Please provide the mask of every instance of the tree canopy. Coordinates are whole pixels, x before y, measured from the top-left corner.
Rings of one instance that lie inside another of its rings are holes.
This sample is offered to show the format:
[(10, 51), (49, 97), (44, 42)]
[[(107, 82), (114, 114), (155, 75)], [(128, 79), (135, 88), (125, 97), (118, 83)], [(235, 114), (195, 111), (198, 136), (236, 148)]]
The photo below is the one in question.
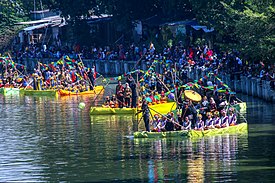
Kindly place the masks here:
[[(113, 15), (113, 20), (116, 26), (120, 27), (121, 31), (130, 31), (133, 25), (132, 22), (136, 20), (144, 20), (157, 14), (164, 21), (176, 21), (190, 19), (196, 19), (203, 25), (214, 27), (216, 35), (215, 45), (220, 48), (227, 49), (238, 49), (247, 57), (253, 59), (274, 61), (274, 47), (275, 41), (274, 26), (274, 14), (275, 12), (274, 1), (270, 0), (261, 1), (255, 0), (224, 0), (220, 1), (212, 0), (149, 0), (141, 0), (137, 1), (131, 0), (43, 0), (43, 7), (46, 8), (60, 10), (63, 16), (67, 18), (69, 22), (77, 28), (81, 27), (88, 28), (83, 20), (91, 15), (109, 14)], [(3, 30), (7, 27), (13, 27), (14, 23), (22, 20), (29, 11), (34, 9), (33, 1), (23, 0), (13, 1), (15, 0), (8, 0), (6, 1), (0, 1), (0, 35), (3, 35)], [(36, 1), (36, 7), (42, 6), (40, 1)], [(82, 30), (83, 34), (89, 32)]]

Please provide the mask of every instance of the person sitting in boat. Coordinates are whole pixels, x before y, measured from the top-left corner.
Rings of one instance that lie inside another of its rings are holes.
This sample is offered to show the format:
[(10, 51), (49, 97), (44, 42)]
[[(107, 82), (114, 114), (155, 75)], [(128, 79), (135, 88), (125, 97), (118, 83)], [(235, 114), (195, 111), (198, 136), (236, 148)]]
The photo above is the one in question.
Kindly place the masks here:
[(220, 116), (219, 111), (215, 111), (214, 114), (214, 118), (213, 119), (214, 123), (214, 127), (216, 128), (220, 128), (221, 126), (221, 120), (219, 116)]
[(159, 92), (155, 92), (154, 95), (154, 99), (156, 103), (156, 104), (160, 104), (161, 103), (160, 98), (161, 100), (161, 96), (157, 93)]
[(154, 117), (152, 124), (153, 126), (153, 130), (151, 131), (156, 132), (160, 132), (161, 130), (161, 122), (162, 124), (160, 116), (157, 114), (155, 114)]
[(158, 128), (163, 132), (167, 131), (166, 130), (165, 127), (168, 120), (167, 116), (163, 115), (161, 119), (160, 118), (160, 123), (158, 124)]
[(234, 108), (229, 108), (229, 113), (228, 118), (229, 126), (233, 126), (237, 124), (237, 117), (235, 113), (234, 112)]
[(202, 115), (200, 114), (198, 114), (198, 118), (196, 123), (195, 126), (195, 130), (203, 130), (204, 128), (204, 121), (202, 119)]
[(132, 92), (131, 88), (130, 88), (128, 83), (126, 83), (125, 86), (124, 91), (124, 95), (125, 105), (128, 109), (131, 105), (131, 102)]
[(170, 113), (168, 113), (166, 122), (165, 127), (166, 131), (174, 131), (174, 125), (172, 117)]
[(212, 129), (214, 128), (213, 123), (214, 122), (212, 118), (212, 113), (211, 112), (207, 112), (206, 116), (207, 114), (207, 119), (205, 120), (205, 124), (204, 128), (205, 130)]
[(161, 91), (161, 95), (160, 102), (163, 103), (167, 103), (167, 97), (165, 96), (165, 92), (163, 91)]
[(183, 130), (191, 130), (191, 123), (192, 125), (191, 121), (190, 121), (188, 116), (186, 116), (183, 123), (183, 128), (182, 126)]
[(110, 98), (111, 97), (107, 96), (106, 95), (105, 100), (102, 106), (107, 108), (110, 107)]
[(118, 108), (118, 102), (115, 95), (113, 94), (111, 99), (110, 102), (110, 107), (113, 108)]
[(227, 111), (223, 110), (221, 112), (222, 117), (221, 115), (221, 126), (222, 128), (227, 127), (229, 126), (228, 117), (226, 114), (226, 112)]

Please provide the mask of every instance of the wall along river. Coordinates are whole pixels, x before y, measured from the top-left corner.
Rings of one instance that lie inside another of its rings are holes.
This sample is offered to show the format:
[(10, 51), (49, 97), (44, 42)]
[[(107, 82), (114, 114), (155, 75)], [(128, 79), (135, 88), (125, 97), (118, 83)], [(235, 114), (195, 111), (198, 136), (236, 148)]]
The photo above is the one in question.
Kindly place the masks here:
[[(89, 116), (89, 108), (92, 104), (93, 97), (63, 97), (58, 99), (46, 97), (0, 96), (0, 126), (1, 130), (0, 137), (0, 182), (7, 182), (131, 182), (161, 182), (166, 181), (181, 182), (272, 182), (275, 178), (275, 125), (275, 105), (247, 96), (239, 96), (242, 100), (247, 101), (247, 113), (243, 113), (247, 118), (249, 131), (248, 135), (228, 135), (209, 137), (195, 140), (187, 139), (133, 139), (132, 135), (135, 128), (144, 129), (142, 120), (137, 128), (135, 124), (135, 118), (130, 116)], [(79, 110), (78, 105), (81, 101), (86, 103), (85, 109)]]

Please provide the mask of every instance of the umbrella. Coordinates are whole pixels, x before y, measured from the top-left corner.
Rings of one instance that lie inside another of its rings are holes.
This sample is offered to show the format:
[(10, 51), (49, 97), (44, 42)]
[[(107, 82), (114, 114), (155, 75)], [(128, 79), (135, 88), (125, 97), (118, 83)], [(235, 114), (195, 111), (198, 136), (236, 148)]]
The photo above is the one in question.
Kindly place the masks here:
[(195, 102), (200, 102), (202, 99), (201, 95), (198, 93), (192, 90), (185, 90), (184, 92), (184, 96), (189, 99)]

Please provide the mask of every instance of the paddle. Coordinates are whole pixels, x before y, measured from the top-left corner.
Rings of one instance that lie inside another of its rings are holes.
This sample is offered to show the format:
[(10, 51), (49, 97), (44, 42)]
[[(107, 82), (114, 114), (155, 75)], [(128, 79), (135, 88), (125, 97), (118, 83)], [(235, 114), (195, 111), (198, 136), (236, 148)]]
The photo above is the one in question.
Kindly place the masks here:
[[(149, 107), (148, 106), (149, 109), (159, 114), (163, 117), (167, 117), (166, 116), (153, 109)], [(184, 127), (178, 123), (171, 120), (172, 119), (167, 118), (168, 120), (181, 127)]]
[(109, 80), (105, 86), (103, 86), (103, 87), (99, 93), (97, 94), (92, 103), (94, 103), (97, 98), (105, 88), (109, 83), (110, 82)]

